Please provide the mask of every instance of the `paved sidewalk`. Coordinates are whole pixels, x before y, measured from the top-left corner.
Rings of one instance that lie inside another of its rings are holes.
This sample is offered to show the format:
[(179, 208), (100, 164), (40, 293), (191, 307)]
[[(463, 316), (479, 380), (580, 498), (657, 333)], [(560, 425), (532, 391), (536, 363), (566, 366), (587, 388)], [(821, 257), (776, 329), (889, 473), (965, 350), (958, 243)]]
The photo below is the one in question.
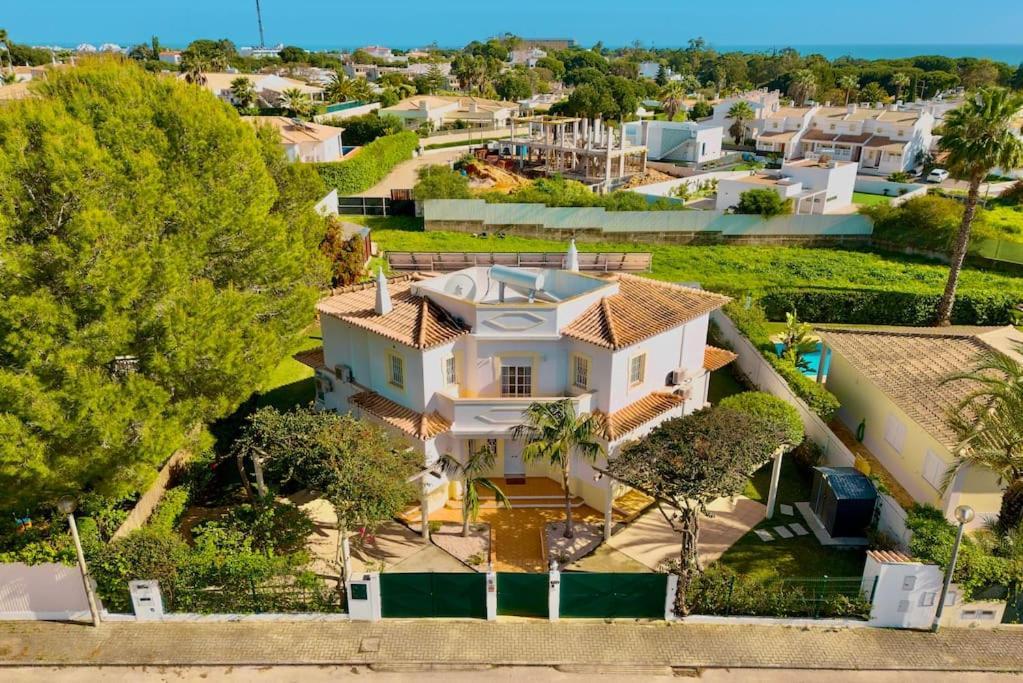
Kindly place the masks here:
[(422, 667), (434, 664), (455, 668), (478, 664), (608, 668), (624, 671), (628, 668), (825, 668), (829, 669), (1023, 671), (1023, 630), (1007, 629), (991, 631), (946, 629), (937, 634), (873, 629), (806, 629), (765, 626), (737, 626), (585, 621), (492, 623), (445, 620), (391, 621), (376, 623), (317, 622), (265, 623), (107, 623), (96, 629), (86, 625), (37, 622), (0, 622), (0, 664), (267, 665), (289, 663)]

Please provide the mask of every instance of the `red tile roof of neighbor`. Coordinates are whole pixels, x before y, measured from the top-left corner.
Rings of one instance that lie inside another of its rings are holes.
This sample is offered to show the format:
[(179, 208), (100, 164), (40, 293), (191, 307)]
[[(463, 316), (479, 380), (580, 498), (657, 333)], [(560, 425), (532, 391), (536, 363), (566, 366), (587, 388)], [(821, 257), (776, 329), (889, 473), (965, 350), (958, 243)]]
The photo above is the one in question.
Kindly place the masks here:
[(665, 413), (682, 406), (685, 398), (676, 394), (654, 392), (626, 407), (604, 417), (606, 437), (611, 441), (616, 440)]
[(718, 348), (710, 345), (706, 345), (704, 355), (704, 367), (709, 371), (714, 371), (726, 366), (737, 359), (737, 354), (727, 350)]
[(896, 563), (900, 564), (909, 563), (918, 563), (907, 555), (898, 551), (874, 550), (868, 550), (867, 555), (881, 563), (887, 563), (891, 564)]
[(719, 294), (627, 274), (618, 274), (619, 293), (602, 299), (589, 307), (561, 332), (565, 336), (614, 350), (624, 348), (645, 340), (722, 307), (731, 299)]
[(302, 351), (294, 354), (292, 358), (298, 362), (311, 368), (316, 369), (325, 367), (324, 352), (322, 346)]
[(423, 414), (405, 407), (379, 394), (367, 390), (354, 395), (348, 400), (353, 404), (407, 434), (422, 440), (428, 440), (450, 429), (451, 423), (435, 412)]

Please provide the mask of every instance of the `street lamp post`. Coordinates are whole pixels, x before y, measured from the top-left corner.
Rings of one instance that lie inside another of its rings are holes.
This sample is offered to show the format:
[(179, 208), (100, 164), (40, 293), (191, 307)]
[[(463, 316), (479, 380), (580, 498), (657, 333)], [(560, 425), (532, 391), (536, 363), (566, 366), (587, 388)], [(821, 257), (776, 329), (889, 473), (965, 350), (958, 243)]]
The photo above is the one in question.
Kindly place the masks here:
[(954, 510), (954, 515), (959, 525), (950, 560), (946, 570), (942, 589), (931, 631), (937, 632), (950, 585), (958, 557), (959, 550), (964, 533), (965, 525), (972, 521), (975, 515), (974, 511), (969, 505), (960, 505)]
[(95, 596), (92, 587), (74, 515), (76, 503), (72, 497), (63, 497), (57, 503), (58, 510), (67, 517), (76, 550), (77, 558), (90, 610), (92, 618), (93, 626), (98, 627), (100, 623), (100, 617)]

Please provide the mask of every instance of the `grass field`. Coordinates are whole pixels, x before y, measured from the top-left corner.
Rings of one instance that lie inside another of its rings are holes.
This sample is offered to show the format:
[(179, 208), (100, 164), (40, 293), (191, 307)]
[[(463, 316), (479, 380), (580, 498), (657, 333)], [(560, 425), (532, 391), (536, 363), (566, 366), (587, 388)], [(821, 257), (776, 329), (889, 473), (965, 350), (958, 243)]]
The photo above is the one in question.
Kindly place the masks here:
[(890, 202), (892, 198), (881, 195), (871, 194), (859, 192), (854, 192), (852, 200), (854, 204), (864, 206), (884, 205)]
[[(734, 292), (758, 291), (766, 288), (808, 286), (825, 288), (886, 287), (939, 293), (944, 286), (948, 272), (947, 266), (920, 258), (904, 255), (817, 248), (738, 246), (675, 246), (638, 243), (580, 242), (579, 251), (648, 251), (653, 253), (652, 278), (679, 282), (697, 282), (706, 288)], [(346, 217), (373, 227), (373, 238), (383, 250), (418, 251), (561, 251), (567, 248), (566, 242), (518, 237), (496, 238), (477, 238), (465, 233), (423, 232), (419, 219), (404, 217)], [(967, 292), (974, 288), (1023, 291), (1023, 278), (968, 268), (962, 274), (959, 291)]]

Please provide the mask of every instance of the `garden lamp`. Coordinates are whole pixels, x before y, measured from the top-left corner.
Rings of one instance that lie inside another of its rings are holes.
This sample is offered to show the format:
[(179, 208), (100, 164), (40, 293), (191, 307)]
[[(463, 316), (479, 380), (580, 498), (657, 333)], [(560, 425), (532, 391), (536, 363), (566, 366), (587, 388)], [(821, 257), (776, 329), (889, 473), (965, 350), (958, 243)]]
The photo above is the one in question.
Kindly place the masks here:
[(98, 627), (100, 623), (100, 616), (88, 571), (74, 515), (77, 505), (75, 499), (69, 496), (63, 496), (57, 502), (57, 508), (62, 514), (66, 515), (74, 543), (78, 562), (92, 618), (93, 626)]
[(951, 558), (946, 570), (942, 589), (931, 631), (937, 632), (950, 585), (957, 561), (960, 545), (963, 537), (965, 526), (974, 519), (975, 515), (973, 508), (967, 505), (959, 505), (954, 512), (954, 516), (959, 525), (955, 541), (953, 546)]

